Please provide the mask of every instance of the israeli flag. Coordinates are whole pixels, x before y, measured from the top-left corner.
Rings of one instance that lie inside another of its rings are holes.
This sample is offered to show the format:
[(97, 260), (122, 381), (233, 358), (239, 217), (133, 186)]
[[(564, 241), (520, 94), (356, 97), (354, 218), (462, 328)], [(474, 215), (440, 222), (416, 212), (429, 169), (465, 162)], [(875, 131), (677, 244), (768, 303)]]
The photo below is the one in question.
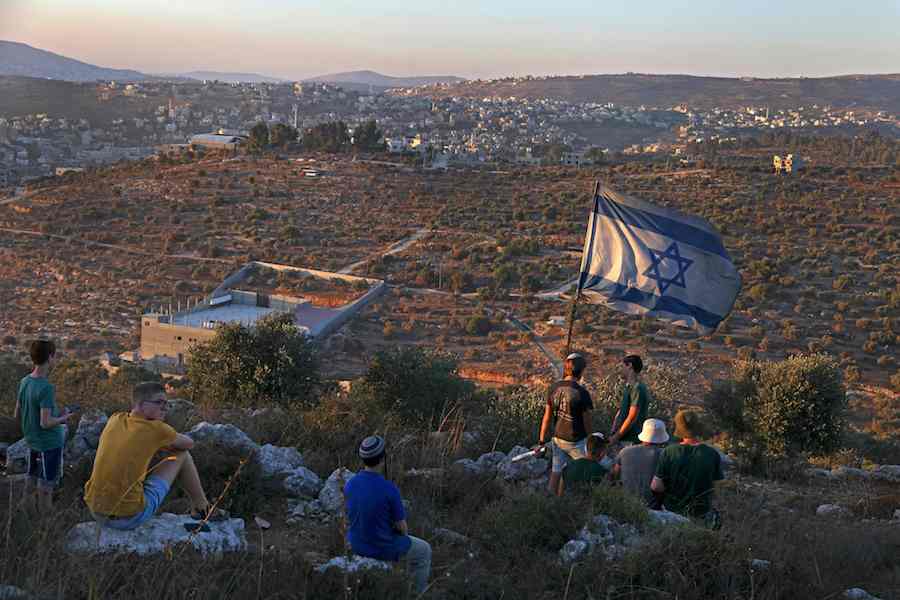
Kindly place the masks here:
[(651, 204), (600, 186), (594, 200), (585, 241), (578, 287), (582, 298), (590, 303), (604, 304), (615, 310), (659, 318), (709, 334), (728, 315), (741, 288), (740, 276), (715, 229), (703, 219)]

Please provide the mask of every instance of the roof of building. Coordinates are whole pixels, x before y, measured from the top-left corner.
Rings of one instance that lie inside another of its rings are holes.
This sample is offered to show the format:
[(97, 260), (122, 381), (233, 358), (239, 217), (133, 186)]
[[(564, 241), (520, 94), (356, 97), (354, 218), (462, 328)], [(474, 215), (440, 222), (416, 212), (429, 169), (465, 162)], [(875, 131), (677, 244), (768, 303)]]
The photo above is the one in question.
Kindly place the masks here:
[(231, 135), (205, 134), (198, 134), (191, 137), (191, 144), (202, 144), (206, 143), (221, 144), (233, 144), (242, 142), (243, 138), (239, 136)]

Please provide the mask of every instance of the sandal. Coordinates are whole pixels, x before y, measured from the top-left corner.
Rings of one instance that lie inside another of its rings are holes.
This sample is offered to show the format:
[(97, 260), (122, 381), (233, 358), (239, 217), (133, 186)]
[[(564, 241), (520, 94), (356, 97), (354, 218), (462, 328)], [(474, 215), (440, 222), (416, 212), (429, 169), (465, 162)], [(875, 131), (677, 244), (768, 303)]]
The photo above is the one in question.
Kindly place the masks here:
[(221, 509), (215, 508), (210, 504), (205, 510), (193, 509), (190, 514), (191, 519), (204, 522), (219, 522), (228, 520), (230, 516), (228, 512)]

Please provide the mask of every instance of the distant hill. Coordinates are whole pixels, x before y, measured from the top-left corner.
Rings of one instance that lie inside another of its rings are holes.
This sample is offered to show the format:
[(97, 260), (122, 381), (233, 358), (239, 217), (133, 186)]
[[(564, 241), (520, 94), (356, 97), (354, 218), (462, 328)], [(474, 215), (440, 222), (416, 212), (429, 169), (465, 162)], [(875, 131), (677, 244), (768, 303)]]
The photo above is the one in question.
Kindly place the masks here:
[(361, 86), (370, 86), (381, 89), (405, 87), (414, 87), (444, 83), (459, 83), (465, 81), (462, 77), (450, 76), (423, 76), (397, 77), (385, 75), (369, 70), (354, 71), (324, 75), (308, 79), (308, 81), (314, 81), (338, 84), (342, 84), (346, 87), (351, 86), (357, 88)]
[(281, 83), (287, 81), (283, 79), (254, 73), (225, 72), (207, 71), (190, 71), (192, 72), (181, 73), (177, 75), (181, 77), (199, 80), (216, 80), (229, 83)]
[(815, 104), (839, 107), (868, 107), (900, 113), (900, 74), (878, 75), (854, 75), (820, 78), (791, 78), (775, 79), (707, 77), (683, 75), (624, 74), (553, 77), (518, 80), (511, 78), (491, 81), (471, 80), (438, 89), (422, 88), (422, 95), (483, 97), (488, 96), (540, 98), (547, 97), (577, 102), (611, 102), (623, 105), (670, 106), (684, 103), (694, 108), (734, 108), (750, 105), (768, 105), (775, 109)]
[(111, 69), (90, 64), (33, 47), (22, 43), (0, 40), (0, 75), (22, 76), (72, 81), (93, 81), (99, 79), (105, 80), (136, 81), (146, 79), (146, 75), (134, 70)]

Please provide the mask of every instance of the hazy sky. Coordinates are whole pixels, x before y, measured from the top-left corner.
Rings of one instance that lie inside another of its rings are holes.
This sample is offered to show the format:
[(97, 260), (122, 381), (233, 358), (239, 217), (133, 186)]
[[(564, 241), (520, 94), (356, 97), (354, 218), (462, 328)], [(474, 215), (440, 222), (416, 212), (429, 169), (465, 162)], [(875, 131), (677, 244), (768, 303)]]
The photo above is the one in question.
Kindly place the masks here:
[(900, 72), (900, 0), (680, 0), (478, 0), (322, 0), (0, 0), (0, 39), (18, 41), (102, 66), (157, 72), (178, 72), (198, 69), (258, 72), (292, 79), (339, 71), (369, 69), (392, 75), (455, 75), (479, 77), (527, 74), (562, 74), (639, 72), (769, 76), (819, 76), (836, 74)]

